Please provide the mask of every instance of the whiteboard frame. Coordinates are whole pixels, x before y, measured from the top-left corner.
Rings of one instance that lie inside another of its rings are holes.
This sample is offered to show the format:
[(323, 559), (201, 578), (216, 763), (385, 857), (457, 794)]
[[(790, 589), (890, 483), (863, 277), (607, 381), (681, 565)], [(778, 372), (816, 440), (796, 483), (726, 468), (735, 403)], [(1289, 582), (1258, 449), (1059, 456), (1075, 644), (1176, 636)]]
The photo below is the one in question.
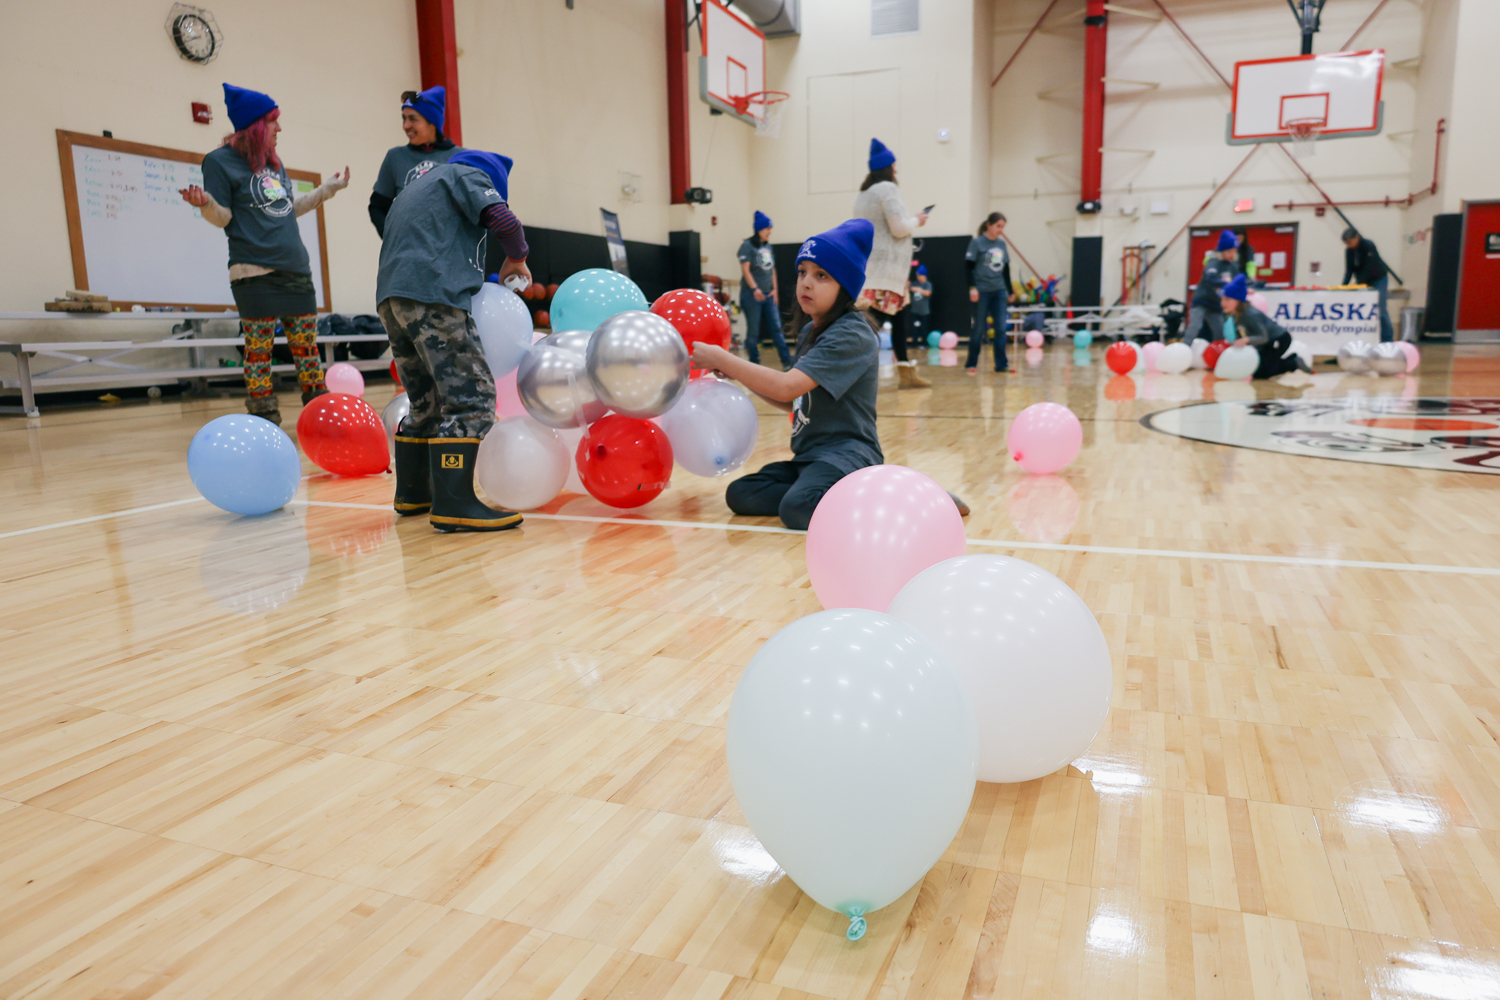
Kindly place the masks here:
[[(201, 166), (205, 154), (56, 129), (75, 289), (89, 291), (87, 265), (73, 156), (74, 147), (78, 146), (176, 161)], [(316, 208), (323, 297), (324, 304), (318, 312), (332, 312), (332, 302), (326, 229), (323, 205)], [(143, 301), (111, 299), (111, 305), (128, 309), (136, 305), (147, 307), (167, 306), (202, 312), (232, 312), (235, 306), (218, 303)], [(320, 173), (287, 168), (290, 179), (322, 184)]]

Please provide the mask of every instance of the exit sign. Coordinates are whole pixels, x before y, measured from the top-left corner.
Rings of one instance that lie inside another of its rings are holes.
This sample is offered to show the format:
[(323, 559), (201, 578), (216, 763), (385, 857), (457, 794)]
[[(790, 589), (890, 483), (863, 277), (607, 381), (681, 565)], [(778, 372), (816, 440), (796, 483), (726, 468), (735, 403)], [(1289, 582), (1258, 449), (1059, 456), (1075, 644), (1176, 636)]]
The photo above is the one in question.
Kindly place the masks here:
[(1254, 210), (1254, 198), (1238, 199), (1234, 206), (1233, 211), (1237, 213), (1246, 212), (1250, 212)]

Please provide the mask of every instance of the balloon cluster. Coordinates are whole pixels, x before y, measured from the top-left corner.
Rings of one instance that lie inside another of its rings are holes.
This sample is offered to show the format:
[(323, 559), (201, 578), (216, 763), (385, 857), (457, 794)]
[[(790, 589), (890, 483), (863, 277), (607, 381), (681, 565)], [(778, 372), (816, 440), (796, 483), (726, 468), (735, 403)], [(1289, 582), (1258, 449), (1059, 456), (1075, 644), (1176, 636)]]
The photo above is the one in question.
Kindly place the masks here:
[(718, 476), (734, 471), (746, 462), (758, 438), (758, 417), (748, 397), (733, 385), (689, 371), (689, 345), (700, 340), (728, 348), (731, 324), (722, 306), (705, 292), (688, 289), (669, 291), (650, 306), (638, 286), (616, 271), (594, 268), (571, 275), (550, 297), (553, 332), (531, 344), (531, 325), (516, 294), (491, 283), (475, 299), (473, 315), (497, 384), (497, 422), (480, 449), (475, 477), (490, 499), (516, 509), (533, 509), (552, 500), (577, 474), (579, 486), (601, 502), (620, 508), (638, 507), (657, 497), (669, 483), (674, 460), (695, 475)]
[(1114, 683), (1109, 652), (1100, 627), (1083, 601), (1059, 579), (1030, 563), (1002, 556), (966, 555), (962, 520), (946, 490), (919, 472), (898, 466), (874, 466), (846, 476), (824, 494), (807, 532), (808, 575), (825, 610), (789, 624), (764, 644), (743, 673), (728, 710), (727, 759), (735, 795), (749, 825), (771, 856), (812, 900), (849, 917), (848, 939), (863, 937), (869, 915), (904, 895), (943, 854), (965, 820), (976, 780), (1024, 782), (1055, 772), (1085, 751), (1104, 724)]
[(1420, 354), (1415, 345), (1405, 341), (1385, 342), (1372, 345), (1359, 339), (1340, 346), (1337, 356), (1338, 365), (1344, 371), (1352, 374), (1393, 375), (1414, 372), (1420, 362)]

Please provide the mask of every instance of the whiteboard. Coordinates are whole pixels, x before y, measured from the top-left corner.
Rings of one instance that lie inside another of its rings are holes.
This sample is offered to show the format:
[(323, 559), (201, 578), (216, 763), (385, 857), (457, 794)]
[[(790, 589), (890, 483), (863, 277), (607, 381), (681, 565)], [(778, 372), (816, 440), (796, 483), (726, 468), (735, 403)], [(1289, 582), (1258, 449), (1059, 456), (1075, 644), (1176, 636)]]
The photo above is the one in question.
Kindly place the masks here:
[[(200, 211), (182, 200), (177, 190), (192, 184), (202, 185), (201, 155), (58, 131), (74, 261), (74, 280), (78, 288), (108, 295), (112, 302), (127, 307), (134, 304), (234, 308), (228, 277), (228, 248), (225, 233), (202, 219)], [(318, 309), (327, 309), (328, 295), (321, 208), (296, 220), (310, 259)], [(290, 170), (297, 194), (313, 190), (317, 175)]]

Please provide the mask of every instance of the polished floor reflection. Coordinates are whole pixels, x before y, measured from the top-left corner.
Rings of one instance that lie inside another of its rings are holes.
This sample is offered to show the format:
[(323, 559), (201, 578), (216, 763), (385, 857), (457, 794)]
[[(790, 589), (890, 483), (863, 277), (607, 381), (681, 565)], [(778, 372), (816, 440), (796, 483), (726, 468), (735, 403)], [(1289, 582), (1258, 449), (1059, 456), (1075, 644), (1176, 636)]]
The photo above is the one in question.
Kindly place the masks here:
[[(1217, 383), (1203, 375), (1124, 377), (1060, 344), (1019, 361), (1009, 376), (931, 363), (932, 390), (882, 388), (880, 429), (888, 460), (921, 469), (970, 501), (970, 539), (1034, 561), (1075, 587), (1099, 618), (1114, 654), (1114, 709), (1092, 748), (1070, 768), (1022, 785), (979, 784), (962, 832), (923, 883), (871, 918), (863, 941), (797, 891), (743, 823), (724, 767), (724, 717), (739, 673), (766, 637), (816, 608), (797, 534), (723, 529), (774, 522), (730, 517), (719, 481), (678, 473), (662, 498), (626, 516), (575, 494), (502, 536), (444, 536), (386, 513), (391, 481), (310, 475), (293, 506), (261, 519), (236, 519), (196, 500), (182, 460), (193, 431), (234, 399), (50, 411), (39, 421), (0, 421), (4, 606), (0, 616), (0, 997), (905, 998), (988, 997), (1500, 998), (1500, 483), (1486, 475), (1311, 458), (1193, 441), (1143, 427), (1145, 416), (1195, 402), (1378, 400), (1500, 396), (1500, 349), (1429, 346), (1416, 376), (1376, 379), (1323, 372), (1278, 383)], [(1004, 455), (1009, 418), (1039, 399), (1067, 403), (1085, 422), (1081, 457), (1057, 476), (1027, 477)], [(754, 466), (785, 453), (786, 418), (765, 409)]]

